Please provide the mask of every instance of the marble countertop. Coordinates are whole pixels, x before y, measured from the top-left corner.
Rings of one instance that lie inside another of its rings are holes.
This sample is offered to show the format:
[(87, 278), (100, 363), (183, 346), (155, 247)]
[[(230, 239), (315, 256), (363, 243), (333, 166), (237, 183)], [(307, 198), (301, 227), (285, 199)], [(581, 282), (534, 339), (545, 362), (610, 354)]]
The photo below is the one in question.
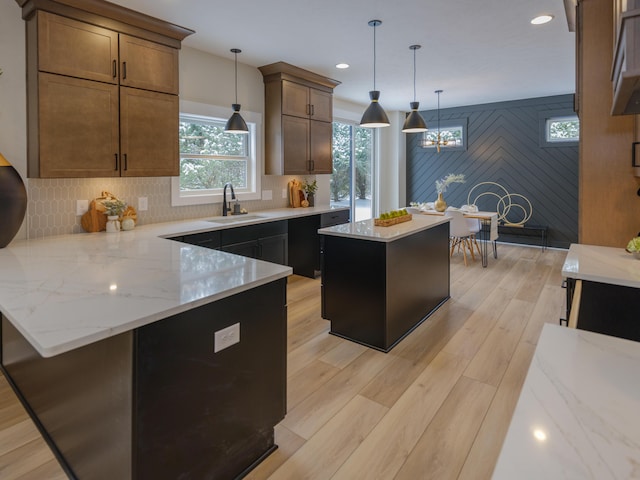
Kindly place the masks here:
[(561, 272), (566, 277), (629, 287), (640, 288), (640, 261), (622, 248), (618, 248), (577, 244), (571, 244)]
[(640, 343), (581, 330), (545, 324), (539, 340), (493, 475), (493, 480), (532, 479), (627, 479), (640, 477), (640, 383), (637, 379), (640, 368)]
[(390, 242), (450, 221), (448, 217), (440, 216), (418, 215), (412, 215), (412, 220), (387, 227), (383, 227), (375, 226), (373, 219), (323, 228), (318, 230), (319, 234), (382, 242)]
[(0, 311), (44, 358), (56, 355), (153, 322), (158, 320), (290, 275), (292, 268), (165, 239), (169, 237), (329, 212), (331, 207), (306, 208), (269, 210), (238, 217), (239, 222), (220, 224), (208, 220), (234, 221), (229, 217), (216, 217), (139, 226), (131, 231), (108, 234), (104, 232), (58, 236), (32, 240), (15, 241), (0, 251)]

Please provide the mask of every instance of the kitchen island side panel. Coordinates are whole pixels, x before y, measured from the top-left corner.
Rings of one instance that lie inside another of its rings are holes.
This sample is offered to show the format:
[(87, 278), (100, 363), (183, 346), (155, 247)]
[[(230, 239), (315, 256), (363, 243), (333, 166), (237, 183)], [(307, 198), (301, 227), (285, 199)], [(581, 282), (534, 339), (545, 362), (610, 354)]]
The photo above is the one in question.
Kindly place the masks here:
[[(136, 359), (135, 363), (136, 381), (134, 416), (137, 450), (134, 459), (135, 479), (182, 478), (205, 479), (234, 479), (274, 449), (274, 427), (286, 414), (286, 282), (285, 278), (145, 326), (136, 331), (135, 344)], [(214, 333), (235, 324), (239, 324), (239, 342), (214, 353)]]
[(325, 318), (331, 321), (331, 333), (335, 334), (383, 351), (388, 351), (449, 298), (449, 265), (448, 246), (449, 224), (444, 223), (395, 240), (386, 242), (329, 235), (324, 235), (322, 291)]
[(450, 271), (448, 243), (449, 239), (449, 223), (444, 223), (387, 244), (387, 317), (392, 320), (387, 320), (387, 337), (391, 345), (409, 332), (450, 297)]
[(371, 346), (382, 348), (386, 344), (384, 324), (385, 320), (386, 298), (384, 293), (386, 289), (385, 261), (386, 247), (385, 243), (326, 235), (323, 240), (322, 293), (324, 308), (323, 317), (331, 321), (331, 333)]
[(39, 355), (29, 343), (3, 315), (2, 322), (2, 363), (5, 372), (23, 401), (44, 430), (49, 443), (63, 459), (62, 465), (73, 478), (103, 480), (131, 480), (132, 444), (131, 432), (132, 410), (132, 332), (127, 332), (56, 356), (45, 358)]

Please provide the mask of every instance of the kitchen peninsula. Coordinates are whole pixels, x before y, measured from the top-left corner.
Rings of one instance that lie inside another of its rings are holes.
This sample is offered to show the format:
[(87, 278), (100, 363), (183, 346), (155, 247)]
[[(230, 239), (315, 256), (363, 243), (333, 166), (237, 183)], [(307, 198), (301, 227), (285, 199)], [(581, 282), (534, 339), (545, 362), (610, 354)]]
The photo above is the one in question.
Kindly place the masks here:
[(323, 236), (322, 300), (322, 317), (331, 321), (331, 333), (385, 352), (389, 351), (450, 297), (449, 244), (449, 218), (417, 215), (410, 221), (387, 227), (374, 226), (374, 219), (320, 229), (319, 233)]
[(168, 239), (167, 238), (284, 220), (331, 211), (328, 207), (311, 209), (287, 209), (259, 212), (239, 218), (223, 217), (141, 226), (130, 232), (67, 235), (15, 242), (0, 251), (0, 311), (2, 315), (2, 368), (71, 478), (111, 479), (174, 478), (236, 478), (274, 450), (273, 426), (284, 417), (286, 409), (286, 279), (292, 268)]

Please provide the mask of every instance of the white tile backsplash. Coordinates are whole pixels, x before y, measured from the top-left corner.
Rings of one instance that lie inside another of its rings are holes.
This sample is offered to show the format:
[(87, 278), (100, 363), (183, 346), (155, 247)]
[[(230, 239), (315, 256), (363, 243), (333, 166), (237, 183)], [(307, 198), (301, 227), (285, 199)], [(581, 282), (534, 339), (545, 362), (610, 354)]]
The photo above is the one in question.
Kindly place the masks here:
[[(27, 229), (29, 239), (48, 236), (83, 232), (80, 221), (81, 217), (76, 215), (76, 201), (82, 199), (91, 200), (100, 196), (102, 191), (107, 191), (137, 208), (137, 197), (148, 197), (148, 211), (138, 212), (138, 223), (145, 224), (221, 215), (222, 204), (171, 207), (171, 177), (139, 177), (134, 178), (53, 179), (27, 179), (28, 196)], [(249, 211), (287, 207), (288, 199), (275, 195), (269, 200), (244, 201), (241, 205)], [(262, 176), (262, 190), (281, 191), (293, 177), (287, 176), (270, 176)]]

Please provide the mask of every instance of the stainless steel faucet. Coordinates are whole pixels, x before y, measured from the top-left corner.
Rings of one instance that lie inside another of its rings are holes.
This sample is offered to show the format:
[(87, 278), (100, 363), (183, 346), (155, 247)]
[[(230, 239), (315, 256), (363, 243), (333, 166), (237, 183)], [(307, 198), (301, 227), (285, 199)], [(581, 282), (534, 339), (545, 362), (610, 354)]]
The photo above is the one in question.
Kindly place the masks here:
[(226, 195), (227, 187), (230, 187), (231, 191), (231, 200), (235, 200), (236, 199), (233, 187), (233, 185), (229, 182), (224, 185), (223, 192), (223, 203), (222, 216), (227, 216), (230, 209), (230, 205), (227, 204)]

